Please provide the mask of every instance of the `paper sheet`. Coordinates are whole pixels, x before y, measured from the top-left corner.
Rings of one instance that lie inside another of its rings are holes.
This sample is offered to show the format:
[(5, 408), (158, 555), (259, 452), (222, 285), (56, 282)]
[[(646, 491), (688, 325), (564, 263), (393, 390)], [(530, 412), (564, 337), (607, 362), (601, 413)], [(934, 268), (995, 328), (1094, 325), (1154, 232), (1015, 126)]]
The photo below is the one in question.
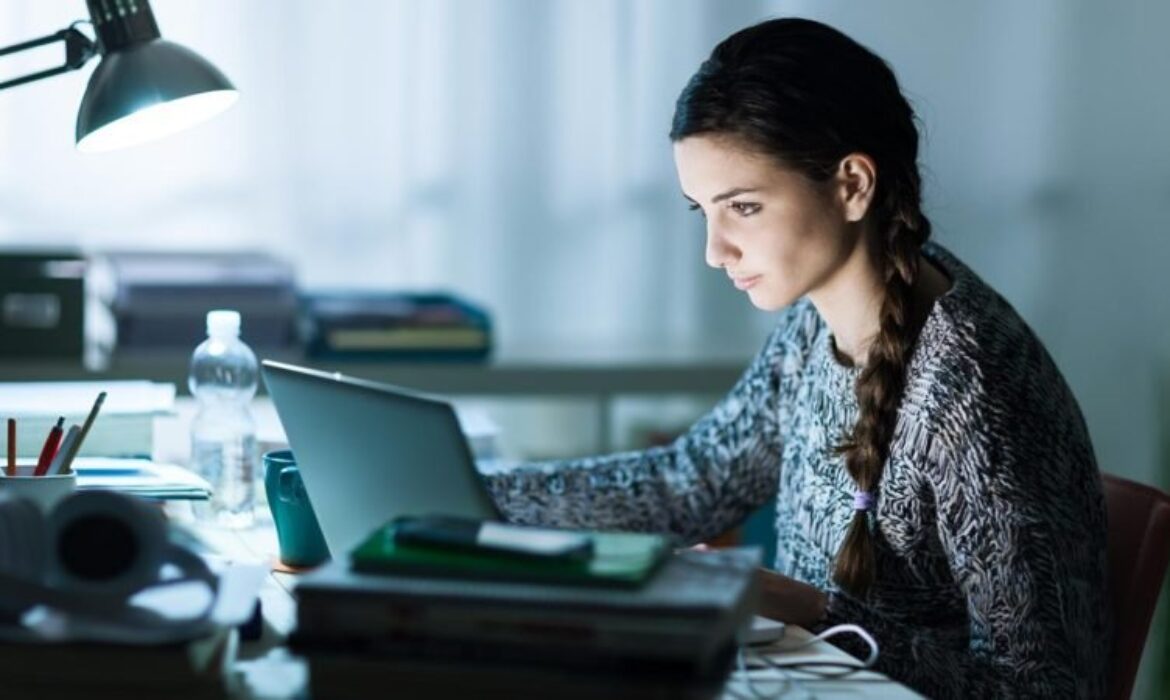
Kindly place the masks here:
[(89, 457), (77, 459), (73, 467), (77, 474), (77, 490), (110, 490), (148, 498), (169, 499), (188, 499), (201, 500), (209, 498), (212, 490), (208, 482), (184, 467), (142, 459), (129, 459)]

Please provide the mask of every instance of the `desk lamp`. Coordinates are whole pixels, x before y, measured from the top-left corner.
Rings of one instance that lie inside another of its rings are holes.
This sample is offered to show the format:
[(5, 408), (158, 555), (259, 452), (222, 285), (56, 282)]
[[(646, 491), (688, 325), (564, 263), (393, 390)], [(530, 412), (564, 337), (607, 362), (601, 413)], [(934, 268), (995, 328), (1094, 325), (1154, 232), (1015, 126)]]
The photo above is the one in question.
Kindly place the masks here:
[(237, 100), (238, 92), (221, 72), (196, 53), (182, 46), (162, 39), (148, 0), (86, 0), (97, 42), (78, 30), (79, 21), (54, 34), (0, 49), (1, 56), (61, 41), (65, 44), (66, 58), (63, 65), (0, 83), (1, 90), (80, 68), (98, 52), (102, 59), (90, 78), (77, 115), (75, 135), (77, 149), (83, 152), (107, 151), (156, 139), (198, 124), (225, 110)]

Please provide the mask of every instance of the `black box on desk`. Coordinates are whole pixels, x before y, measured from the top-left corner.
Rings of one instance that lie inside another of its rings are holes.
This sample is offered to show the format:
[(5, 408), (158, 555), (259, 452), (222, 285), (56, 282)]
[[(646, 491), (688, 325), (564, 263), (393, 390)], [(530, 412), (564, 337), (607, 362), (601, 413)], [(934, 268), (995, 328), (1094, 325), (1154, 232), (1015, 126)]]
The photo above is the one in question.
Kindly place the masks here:
[(232, 309), (240, 312), (242, 319), (242, 338), (253, 348), (282, 349), (295, 344), (297, 302), (294, 271), (288, 263), (262, 252), (111, 252), (103, 254), (103, 262), (109, 266), (115, 289), (111, 306), (117, 323), (119, 350), (148, 350), (166, 348), (193, 349), (206, 335), (206, 312), (215, 309)]
[(82, 360), (84, 345), (84, 321), (86, 260), (79, 252), (70, 250), (28, 250), (0, 251), (0, 357), (71, 358)]

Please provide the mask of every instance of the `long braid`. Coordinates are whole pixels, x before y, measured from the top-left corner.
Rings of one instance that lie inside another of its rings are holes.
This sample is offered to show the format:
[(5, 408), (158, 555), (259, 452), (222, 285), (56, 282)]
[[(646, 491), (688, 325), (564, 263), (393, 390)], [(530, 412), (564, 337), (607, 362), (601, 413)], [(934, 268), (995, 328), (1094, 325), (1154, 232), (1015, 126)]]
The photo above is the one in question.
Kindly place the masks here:
[[(880, 252), (885, 294), (879, 312), (879, 331), (869, 349), (866, 365), (858, 378), (855, 389), (859, 408), (859, 418), (851, 434), (839, 448), (845, 457), (846, 467), (860, 491), (876, 495), (896, 425), (897, 412), (903, 393), (907, 366), (917, 333), (918, 310), (913, 307), (913, 292), (919, 273), (919, 250), (930, 234), (930, 223), (919, 211), (917, 174), (913, 172), (902, 202), (894, 204), (895, 212), (886, 228)], [(856, 509), (837, 556), (834, 577), (837, 583), (850, 592), (861, 594), (868, 590), (877, 574), (875, 549), (866, 509)]]

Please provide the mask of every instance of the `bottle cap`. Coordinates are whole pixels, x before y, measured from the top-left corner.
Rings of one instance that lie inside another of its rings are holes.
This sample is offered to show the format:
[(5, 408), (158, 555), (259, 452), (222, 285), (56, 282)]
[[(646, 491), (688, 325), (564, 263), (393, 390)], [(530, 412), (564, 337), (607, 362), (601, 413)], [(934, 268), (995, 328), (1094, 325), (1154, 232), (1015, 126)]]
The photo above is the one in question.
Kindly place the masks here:
[(238, 336), (240, 331), (241, 319), (239, 312), (232, 310), (221, 310), (208, 311), (206, 319), (207, 334), (213, 337)]

